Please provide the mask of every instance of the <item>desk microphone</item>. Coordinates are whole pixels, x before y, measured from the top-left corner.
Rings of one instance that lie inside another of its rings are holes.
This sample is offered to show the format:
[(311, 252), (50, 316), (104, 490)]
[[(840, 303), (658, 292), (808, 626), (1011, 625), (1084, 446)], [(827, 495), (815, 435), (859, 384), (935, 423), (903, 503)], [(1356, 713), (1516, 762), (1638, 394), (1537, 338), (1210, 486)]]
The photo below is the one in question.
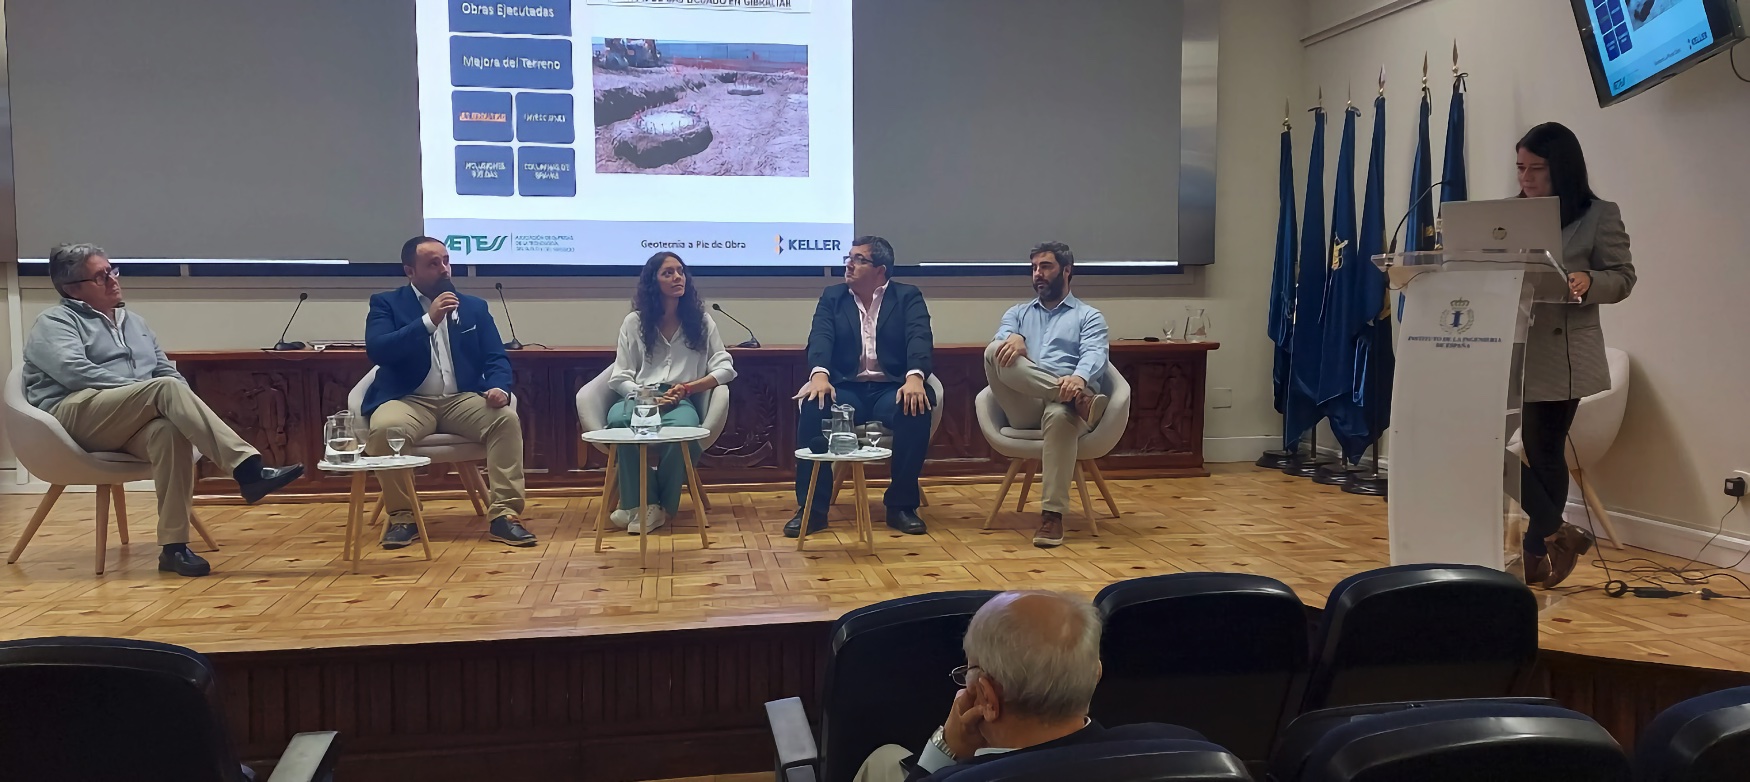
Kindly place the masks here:
[(741, 348), (760, 348), (761, 344), (750, 327), (726, 311), (718, 303), (712, 303), (712, 309), (724, 315), (743, 327), (749, 334), (749, 339), (734, 346)]
[(503, 347), (507, 350), (521, 350), (525, 346), (517, 339), (514, 328), (514, 323), (511, 317), (509, 309), (503, 293), (503, 287), (501, 282), (495, 284), (495, 288), (501, 300), (501, 305), (506, 315), (507, 323), (512, 339), (508, 342), (504, 343)]
[(279, 340), (274, 347), (273, 351), (285, 351), (302, 350), (306, 348), (306, 343), (297, 341), (291, 342), (285, 341), (286, 335), (302, 304), (308, 297), (307, 292), (300, 292), (298, 302), (285, 327)]
[[(1445, 184), (1444, 179), (1427, 187), (1411, 205), (1394, 230), (1386, 254), (1397, 254), (1399, 235), (1408, 218), (1418, 209), (1423, 201), (1438, 187)], [(1413, 242), (1416, 237), (1412, 237)]]

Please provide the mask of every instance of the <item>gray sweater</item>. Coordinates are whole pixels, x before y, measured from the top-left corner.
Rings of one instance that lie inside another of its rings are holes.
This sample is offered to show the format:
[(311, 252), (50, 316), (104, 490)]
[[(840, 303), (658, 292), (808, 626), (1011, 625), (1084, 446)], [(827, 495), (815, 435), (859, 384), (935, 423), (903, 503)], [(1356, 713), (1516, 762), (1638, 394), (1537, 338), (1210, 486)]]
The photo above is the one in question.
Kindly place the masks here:
[(117, 309), (118, 329), (109, 319), (85, 303), (71, 299), (62, 299), (61, 304), (44, 311), (36, 320), (24, 346), (23, 382), (28, 403), (49, 413), (70, 394), (81, 390), (119, 388), (158, 377), (173, 377), (186, 383), (165, 355), (142, 316)]

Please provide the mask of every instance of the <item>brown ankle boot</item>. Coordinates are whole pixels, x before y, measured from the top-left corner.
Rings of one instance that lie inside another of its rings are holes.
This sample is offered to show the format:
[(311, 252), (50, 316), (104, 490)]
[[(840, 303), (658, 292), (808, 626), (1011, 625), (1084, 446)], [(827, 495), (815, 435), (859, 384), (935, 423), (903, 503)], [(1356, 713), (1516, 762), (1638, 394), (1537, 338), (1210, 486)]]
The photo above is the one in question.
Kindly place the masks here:
[(1595, 541), (1590, 533), (1571, 524), (1563, 523), (1557, 532), (1546, 538), (1550, 572), (1543, 582), (1544, 588), (1553, 588), (1569, 577), (1582, 557), (1591, 549)]

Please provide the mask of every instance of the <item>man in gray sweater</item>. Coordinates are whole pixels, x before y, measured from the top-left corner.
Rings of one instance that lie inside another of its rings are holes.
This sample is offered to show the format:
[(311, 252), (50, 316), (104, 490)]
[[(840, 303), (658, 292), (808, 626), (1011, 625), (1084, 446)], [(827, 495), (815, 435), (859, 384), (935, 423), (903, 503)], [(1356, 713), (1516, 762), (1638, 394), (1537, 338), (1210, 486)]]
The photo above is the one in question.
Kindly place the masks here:
[(50, 275), (63, 301), (39, 315), (25, 343), (23, 374), (27, 402), (54, 416), (81, 447), (91, 451), (124, 451), (151, 462), (159, 512), (160, 570), (193, 577), (210, 573), (209, 563), (187, 548), (189, 511), (193, 490), (195, 450), (231, 472), (245, 500), (252, 504), (301, 476), (303, 466), (264, 467), (258, 451), (235, 434), (190, 388), (166, 357), (143, 318), (125, 311), (119, 277), (103, 250), (87, 243), (55, 247), (50, 254)]

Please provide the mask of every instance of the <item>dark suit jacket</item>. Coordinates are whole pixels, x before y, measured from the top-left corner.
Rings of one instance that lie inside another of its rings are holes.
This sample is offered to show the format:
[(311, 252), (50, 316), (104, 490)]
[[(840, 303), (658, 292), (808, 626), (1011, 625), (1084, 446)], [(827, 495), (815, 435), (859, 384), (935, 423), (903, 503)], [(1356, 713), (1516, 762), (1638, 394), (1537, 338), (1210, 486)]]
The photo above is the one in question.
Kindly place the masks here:
[[(890, 280), (883, 296), (876, 323), (877, 355), (882, 371), (900, 381), (913, 369), (927, 376), (933, 372), (933, 337), (928, 309), (920, 289), (910, 284)], [(832, 384), (854, 381), (862, 359), (861, 322), (857, 303), (847, 284), (842, 283), (826, 288), (818, 303), (807, 345), (807, 358), (810, 367), (826, 367)]]
[(908, 770), (907, 782), (945, 782), (957, 774), (981, 764), (1030, 752), (1077, 745), (1120, 741), (1164, 739), (1205, 741), (1204, 736), (1189, 728), (1157, 723), (1139, 723), (1107, 729), (1094, 720), (1088, 726), (1077, 732), (1056, 740), (1006, 753), (979, 755), (939, 770), (931, 776), (909, 761), (905, 764)]
[[(366, 391), (363, 414), (368, 416), (384, 402), (409, 395), (423, 383), (431, 368), (429, 335), (424, 324), (425, 308), (421, 306), (411, 285), (372, 295), (366, 327), (366, 348), (369, 358), (379, 367), (373, 383)], [(483, 393), (496, 387), (510, 394), (513, 381), (511, 366), (485, 299), (459, 294), (458, 320), (449, 324), (449, 344), (459, 392)]]

